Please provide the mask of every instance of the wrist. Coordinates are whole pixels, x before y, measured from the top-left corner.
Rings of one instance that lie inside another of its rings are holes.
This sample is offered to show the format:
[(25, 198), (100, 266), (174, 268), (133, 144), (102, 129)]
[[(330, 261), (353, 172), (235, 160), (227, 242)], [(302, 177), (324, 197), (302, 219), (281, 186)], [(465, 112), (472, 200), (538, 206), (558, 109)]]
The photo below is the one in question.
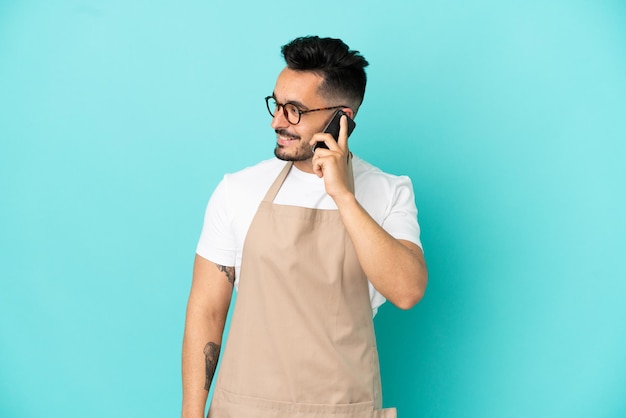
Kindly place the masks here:
[(332, 197), (340, 211), (345, 210), (358, 205), (355, 195), (351, 191), (347, 190), (340, 194), (333, 196)]

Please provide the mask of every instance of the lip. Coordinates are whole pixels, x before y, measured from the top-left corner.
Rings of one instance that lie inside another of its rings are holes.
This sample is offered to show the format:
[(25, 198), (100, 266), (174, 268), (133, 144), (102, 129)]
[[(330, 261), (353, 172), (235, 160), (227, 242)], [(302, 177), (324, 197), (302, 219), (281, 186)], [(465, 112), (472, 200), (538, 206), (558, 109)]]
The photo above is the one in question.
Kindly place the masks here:
[(285, 146), (286, 145), (288, 145), (294, 142), (295, 141), (299, 141), (299, 139), (297, 138), (292, 137), (288, 136), (285, 136), (277, 134), (277, 144)]

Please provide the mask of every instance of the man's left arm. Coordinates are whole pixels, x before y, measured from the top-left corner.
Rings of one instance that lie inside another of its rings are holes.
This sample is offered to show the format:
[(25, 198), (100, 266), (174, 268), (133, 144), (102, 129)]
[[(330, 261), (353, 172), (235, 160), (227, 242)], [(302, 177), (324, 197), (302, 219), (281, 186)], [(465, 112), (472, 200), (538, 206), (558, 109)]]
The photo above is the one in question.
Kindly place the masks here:
[(427, 270), (422, 250), (419, 246), (412, 242), (405, 240), (399, 240), (393, 237), (380, 226), (365, 210), (356, 199), (352, 193), (335, 200), (337, 204), (345, 227), (355, 248), (360, 263), (366, 275), (376, 290), (396, 306), (402, 309), (409, 309), (423, 298), (427, 282)]
[(342, 220), (355, 248), (361, 266), (372, 285), (388, 300), (401, 309), (409, 309), (422, 299), (427, 283), (427, 269), (421, 248), (413, 242), (394, 238), (377, 223), (358, 202), (355, 196), (352, 176), (347, 163), (350, 154), (347, 145), (347, 124), (344, 116), (341, 121), (341, 128), (339, 138), (336, 142), (327, 134), (316, 134), (311, 141), (311, 145), (318, 141), (324, 141), (329, 148), (316, 150), (312, 163), (314, 172), (319, 176), (324, 178), (327, 193), (333, 198), (338, 207)]

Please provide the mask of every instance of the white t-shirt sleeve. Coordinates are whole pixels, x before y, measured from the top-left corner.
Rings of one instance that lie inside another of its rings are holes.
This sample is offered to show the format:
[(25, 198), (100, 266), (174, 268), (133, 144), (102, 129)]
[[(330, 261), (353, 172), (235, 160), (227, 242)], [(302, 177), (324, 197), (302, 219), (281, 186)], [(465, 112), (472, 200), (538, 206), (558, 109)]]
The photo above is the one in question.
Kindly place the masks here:
[(412, 183), (409, 177), (400, 175), (397, 179), (397, 183), (393, 191), (392, 202), (387, 212), (383, 221), (382, 226), (387, 232), (395, 238), (409, 241), (414, 243), (421, 248), (422, 246), (420, 238), (420, 229), (417, 218), (418, 212), (415, 204), (415, 200)]
[(235, 266), (237, 254), (237, 246), (235, 234), (232, 227), (233, 223), (232, 216), (234, 212), (229, 208), (229, 199), (227, 194), (226, 177), (218, 184), (210, 199), (206, 209), (203, 226), (196, 250), (198, 255), (217, 264), (228, 266)]

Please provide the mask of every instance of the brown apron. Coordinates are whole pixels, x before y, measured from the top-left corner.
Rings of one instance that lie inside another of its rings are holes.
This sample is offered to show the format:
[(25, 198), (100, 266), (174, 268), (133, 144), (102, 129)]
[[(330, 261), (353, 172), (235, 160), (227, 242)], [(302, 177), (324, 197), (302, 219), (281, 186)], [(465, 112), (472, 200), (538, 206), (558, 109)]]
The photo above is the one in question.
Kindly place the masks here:
[(239, 288), (231, 325), (208, 417), (213, 418), (395, 418), (395, 408), (382, 409), (379, 367), (367, 281), (337, 210), (322, 210), (274, 204), (273, 201), (292, 166), (291, 162), (286, 164), (262, 201), (251, 224), (244, 244)]

